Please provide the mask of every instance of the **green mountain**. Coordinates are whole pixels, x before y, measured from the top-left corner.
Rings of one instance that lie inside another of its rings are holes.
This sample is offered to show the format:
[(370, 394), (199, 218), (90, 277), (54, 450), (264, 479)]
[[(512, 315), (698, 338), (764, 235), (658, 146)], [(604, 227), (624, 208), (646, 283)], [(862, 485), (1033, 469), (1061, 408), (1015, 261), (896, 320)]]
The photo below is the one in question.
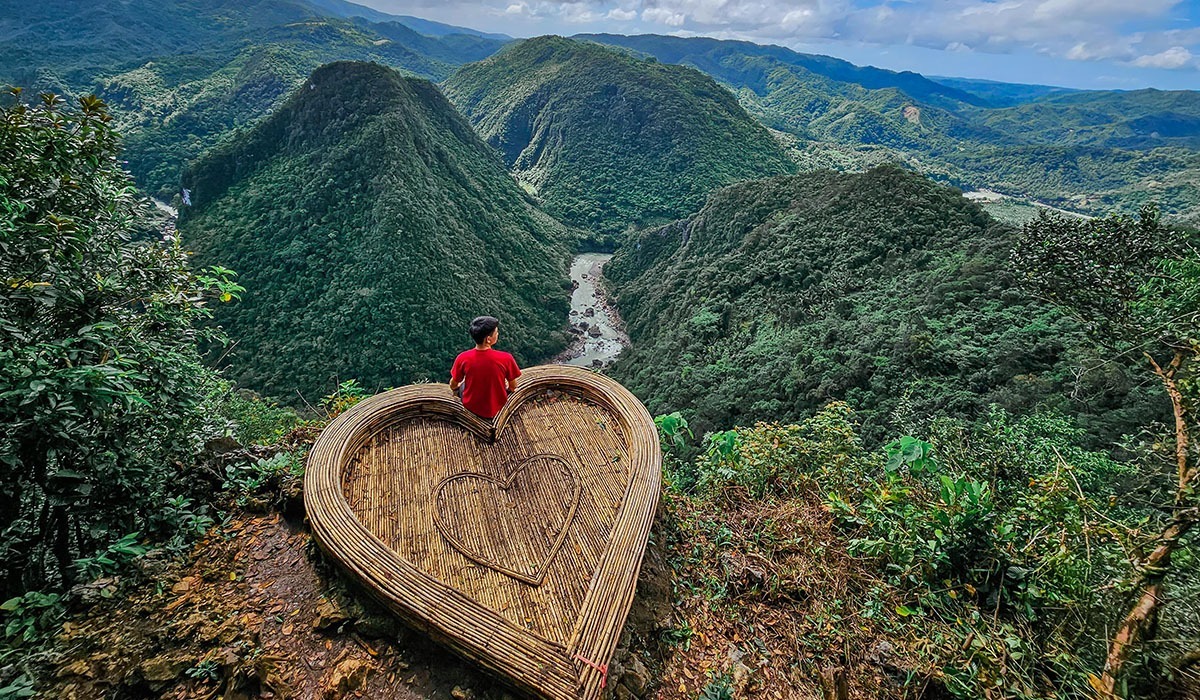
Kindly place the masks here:
[(341, 62), (321, 67), (266, 120), (203, 157), (183, 176), (194, 205), (181, 211), (180, 233), (200, 264), (236, 268), (247, 290), (241, 303), (220, 306), (216, 317), (236, 343), (228, 360), (230, 374), (242, 385), (294, 401), (297, 391), (310, 399), (330, 392), (338, 379), (356, 378), (371, 389), (427, 378), (443, 380), (455, 353), (467, 344), (465, 325), (474, 316), (486, 312), (502, 318), (502, 345), (527, 365), (560, 349), (565, 344), (567, 231), (535, 207), (507, 173), (502, 163), (432, 84), (374, 64)]
[[(1028, 410), (1067, 383), (1083, 346), (1080, 333), (1067, 318), (1015, 290), (1005, 272), (1012, 233), (955, 191), (894, 166), (852, 175), (823, 172), (738, 184), (715, 193), (697, 215), (645, 233), (621, 248), (605, 269), (633, 343), (614, 367), (614, 374), (645, 401), (653, 414), (682, 410), (698, 432), (764, 421), (799, 421), (829, 400), (847, 400), (864, 420), (864, 435), (875, 440), (890, 434), (893, 423), (916, 416), (945, 415), (972, 418), (993, 402), (1014, 410)], [(1095, 430), (1119, 435), (1137, 408), (1123, 406), (1129, 388), (1119, 374), (1090, 379), (1108, 387), (1078, 385), (1072, 410)]]
[(177, 192), (183, 165), (239, 127), (246, 126), (268, 114), (318, 66), (336, 60), (376, 61), (415, 76), (441, 80), (461, 64), (488, 57), (505, 42), (472, 34), (422, 35), (388, 15), (339, 0), (267, 0), (242, 3), (183, 0), (132, 0), (128, 2), (64, 3), (55, 0), (45, 3), (20, 2), (1, 20), (0, 43), (0, 82), (70, 94), (94, 92), (111, 104), (118, 127), (126, 135), (126, 157), (140, 187), (167, 201)]
[(738, 181), (789, 172), (793, 167), (777, 141), (742, 109), (732, 94), (695, 69), (650, 62), (596, 44), (543, 36), (511, 45), (483, 62), (465, 66), (444, 83), (447, 96), (469, 118), (484, 138), (499, 150), (514, 173), (544, 201), (546, 211), (568, 223), (603, 232), (616, 232), (629, 227), (670, 220), (697, 210), (712, 189)]
[(129, 135), (125, 147), (130, 169), (144, 189), (167, 201), (179, 190), (179, 177), (186, 164), (239, 127), (245, 127), (268, 114), (318, 66), (341, 58), (376, 61), (418, 76), (440, 78), (451, 70), (450, 65), (396, 42), (379, 43), (380, 37), (341, 20), (315, 20), (263, 30), (260, 42), (202, 53), (161, 58), (100, 80), (97, 92), (114, 107), (119, 127)]
[(1168, 215), (1183, 219), (1200, 210), (1200, 91), (1076, 91), (951, 79), (933, 81), (915, 74), (856, 67), (843, 61), (742, 42), (656, 36), (584, 35), (597, 41), (622, 46), (662, 61), (693, 65), (734, 90), (744, 107), (766, 125), (795, 136), (794, 155), (802, 169), (862, 170), (884, 162), (896, 162), (965, 189), (985, 188), (1097, 215), (1113, 209), (1135, 210), (1148, 200), (1157, 201)]
[(739, 67), (744, 68), (753, 63), (753, 59), (763, 59), (767, 64), (788, 66), (801, 69), (806, 73), (839, 83), (853, 84), (868, 90), (896, 88), (913, 98), (928, 102), (987, 104), (984, 100), (969, 92), (910, 71), (899, 72), (867, 66), (858, 66), (847, 61), (827, 56), (801, 53), (775, 45), (760, 45), (745, 41), (721, 40), (704, 37), (686, 38), (656, 35), (579, 34), (574, 38), (631, 49), (667, 63), (689, 65), (729, 83), (739, 74)]
[(43, 84), (49, 80), (60, 80), (66, 87), (86, 84), (99, 73), (129, 67), (152, 58), (191, 53), (231, 41), (260, 39), (259, 31), (319, 19), (362, 19), (371, 22), (400, 22), (430, 36), (469, 35), (502, 43), (509, 38), (414, 18), (392, 15), (342, 0), (101, 0), (83, 3), (72, 0), (3, 0), (0, 4), (0, 81), (23, 85)]
[(984, 100), (985, 105), (999, 107), (1013, 106), (1051, 95), (1079, 92), (1075, 89), (1062, 87), (1030, 84), (1009, 83), (990, 80), (935, 76), (927, 76), (932, 80), (943, 85), (963, 91)]

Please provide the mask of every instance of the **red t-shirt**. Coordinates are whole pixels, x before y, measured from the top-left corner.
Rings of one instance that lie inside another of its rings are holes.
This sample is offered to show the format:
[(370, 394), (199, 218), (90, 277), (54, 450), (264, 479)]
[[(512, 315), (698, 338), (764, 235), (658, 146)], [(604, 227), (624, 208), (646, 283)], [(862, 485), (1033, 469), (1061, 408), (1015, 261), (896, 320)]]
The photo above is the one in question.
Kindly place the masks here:
[(470, 349), (459, 354), (454, 361), (451, 372), (451, 378), (462, 383), (462, 402), (466, 408), (482, 418), (491, 419), (500, 411), (507, 399), (507, 381), (520, 376), (521, 371), (512, 355), (506, 352), (493, 349), (482, 350)]

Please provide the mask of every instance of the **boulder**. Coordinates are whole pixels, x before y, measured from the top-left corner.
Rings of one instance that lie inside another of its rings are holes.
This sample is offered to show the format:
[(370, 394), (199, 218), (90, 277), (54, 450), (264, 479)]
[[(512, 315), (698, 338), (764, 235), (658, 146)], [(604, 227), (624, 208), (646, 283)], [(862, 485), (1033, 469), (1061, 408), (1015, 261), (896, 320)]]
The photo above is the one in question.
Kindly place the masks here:
[(370, 666), (365, 660), (347, 658), (339, 662), (326, 677), (323, 682), (323, 696), (330, 699), (341, 698), (349, 694), (353, 694), (362, 689), (365, 685)]
[(144, 660), (138, 667), (138, 674), (146, 681), (153, 686), (157, 686), (179, 678), (192, 664), (190, 659), (184, 657), (164, 655)]
[(312, 624), (313, 628), (318, 631), (328, 631), (333, 630), (349, 620), (349, 616), (334, 602), (330, 599), (322, 598), (318, 604), (316, 614)]

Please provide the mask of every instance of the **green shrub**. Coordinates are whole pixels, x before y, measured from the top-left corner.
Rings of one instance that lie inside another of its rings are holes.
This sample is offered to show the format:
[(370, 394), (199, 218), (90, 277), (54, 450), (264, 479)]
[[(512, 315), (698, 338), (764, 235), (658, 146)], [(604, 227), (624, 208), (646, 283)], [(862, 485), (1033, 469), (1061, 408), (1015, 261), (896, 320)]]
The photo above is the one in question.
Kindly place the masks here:
[(228, 394), (225, 406), (225, 412), (235, 426), (235, 437), (241, 445), (272, 445), (298, 425), (301, 421), (295, 410), (245, 391), (236, 391)]
[(241, 291), (228, 270), (192, 271), (186, 252), (172, 235), (148, 234), (148, 203), (140, 200), (117, 159), (119, 142), (104, 104), (93, 97), (81, 98), (78, 111), (65, 108), (59, 97), (44, 95), (37, 107), (15, 102), (0, 113), (0, 341), (0, 485), (0, 590), (14, 593), (47, 585), (69, 585), (76, 577), (75, 559), (87, 559), (127, 533), (142, 530), (167, 500), (188, 488), (180, 470), (193, 462), (208, 440), (229, 429), (214, 400), (222, 381), (201, 363), (196, 350), (198, 340), (220, 341), (218, 332), (199, 323), (210, 316), (209, 300), (233, 300)]
[(21, 596), (12, 598), (0, 605), (0, 610), (3, 614), (5, 639), (8, 644), (16, 646), (24, 642), (33, 642), (57, 625), (63, 616), (65, 608), (60, 596), (52, 593), (48, 594), (36, 591), (30, 591)]
[(696, 462), (697, 490), (710, 495), (732, 486), (742, 488), (754, 498), (795, 495), (804, 485), (817, 483), (832, 485), (858, 481), (859, 477), (877, 468), (878, 459), (864, 451), (854, 427), (852, 411), (844, 402), (831, 402), (815, 415), (799, 424), (787, 425), (761, 423), (753, 427), (711, 434), (706, 442), (707, 450)]

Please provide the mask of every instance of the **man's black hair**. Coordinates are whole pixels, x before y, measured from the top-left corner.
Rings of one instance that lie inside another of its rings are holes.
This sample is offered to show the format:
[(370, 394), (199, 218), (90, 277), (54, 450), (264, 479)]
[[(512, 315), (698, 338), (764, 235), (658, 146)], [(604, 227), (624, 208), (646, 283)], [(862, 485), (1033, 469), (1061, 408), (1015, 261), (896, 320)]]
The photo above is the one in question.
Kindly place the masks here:
[(469, 331), (471, 337), (477, 345), (481, 344), (499, 327), (499, 320), (491, 316), (480, 316), (472, 320)]

